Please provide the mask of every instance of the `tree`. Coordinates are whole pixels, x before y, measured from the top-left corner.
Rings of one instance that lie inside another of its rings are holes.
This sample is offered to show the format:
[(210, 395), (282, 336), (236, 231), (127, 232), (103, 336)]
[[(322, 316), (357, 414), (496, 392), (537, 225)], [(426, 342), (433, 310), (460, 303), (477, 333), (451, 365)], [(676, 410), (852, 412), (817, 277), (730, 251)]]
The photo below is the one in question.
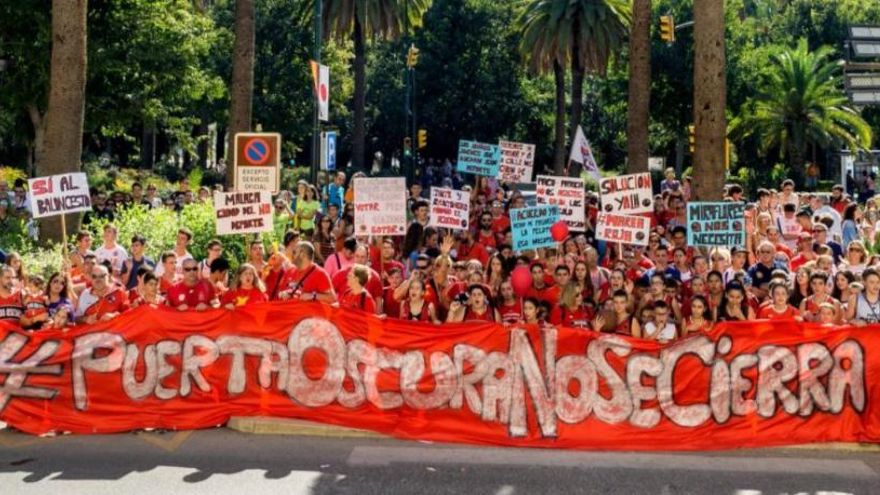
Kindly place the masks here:
[[(605, 75), (610, 56), (621, 49), (631, 18), (631, 10), (627, 0), (533, 0), (527, 7), (520, 21), (522, 32), (522, 48), (533, 69), (546, 71), (556, 63), (563, 65), (570, 63), (572, 75), (571, 92), (570, 135), (572, 139), (580, 122), (583, 108), (583, 92), (585, 71), (593, 72), (601, 75)], [(557, 134), (554, 164), (554, 173), (562, 173), (559, 148), (560, 138)], [(557, 98), (556, 130), (559, 131), (561, 116), (557, 113), (561, 105)], [(560, 70), (554, 70), (558, 88)]]
[(233, 58), (232, 77), (230, 95), (230, 118), (228, 132), (229, 144), (227, 154), (226, 182), (229, 188), (234, 184), (234, 169), (233, 165), (234, 141), (235, 134), (251, 131), (253, 100), (255, 45), (255, 15), (254, 0), (236, 0), (235, 11), (235, 38), (233, 50)]
[(632, 25), (630, 34), (629, 57), (629, 83), (627, 117), (627, 145), (628, 153), (627, 172), (632, 173), (648, 171), (649, 147), (648, 140), (648, 132), (650, 105), (651, 73), (651, 42), (650, 38), (651, 12), (651, 0), (633, 0)]
[(870, 147), (872, 139), (871, 127), (856, 111), (846, 105), (847, 99), (840, 88), (842, 84), (838, 63), (831, 59), (832, 49), (826, 46), (810, 52), (806, 39), (801, 39), (796, 46), (771, 56), (771, 66), (754, 90), (758, 93), (743, 105), (740, 116), (732, 121), (732, 131), (735, 136), (757, 136), (763, 153), (778, 148), (781, 157), (786, 156), (793, 175), (799, 181), (803, 179), (808, 150), (812, 145), (827, 149), (845, 145), (854, 151)]
[(354, 45), (353, 71), (354, 75), (354, 120), (352, 140), (352, 164), (355, 169), (364, 168), (366, 124), (365, 120), (366, 92), (366, 45), (368, 38), (379, 37), (388, 40), (397, 38), (407, 30), (421, 26), (423, 16), (430, 6), (430, 0), (323, 0), (323, 31), (327, 37), (334, 35), (339, 38), (350, 35)]
[[(52, 40), (48, 108), (46, 116), (45, 150), (37, 164), (38, 175), (52, 175), (79, 170), (82, 152), (82, 135), (84, 118), (87, 57), (87, 0), (52, 0)], [(44, 238), (57, 240), (61, 238), (60, 217), (50, 217), (50, 221), (43, 222), (42, 234)]]
[(721, 199), (725, 178), (724, 155), (727, 126), (725, 111), (726, 107), (726, 76), (724, 0), (694, 0), (694, 123), (695, 127), (694, 178), (695, 185), (694, 194), (696, 199), (704, 200)]

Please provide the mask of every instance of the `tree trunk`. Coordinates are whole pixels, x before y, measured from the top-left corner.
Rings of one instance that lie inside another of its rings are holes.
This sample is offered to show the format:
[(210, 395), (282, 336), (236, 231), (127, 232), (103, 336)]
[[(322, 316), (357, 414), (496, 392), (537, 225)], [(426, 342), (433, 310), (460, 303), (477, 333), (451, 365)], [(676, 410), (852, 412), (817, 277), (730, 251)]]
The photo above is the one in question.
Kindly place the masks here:
[(565, 120), (566, 115), (565, 110), (565, 75), (563, 67), (558, 61), (554, 61), (553, 67), (554, 73), (555, 93), (554, 152), (553, 171), (556, 176), (562, 175), (566, 164), (566, 149), (565, 145), (566, 141)]
[(695, 135), (694, 172), (693, 176), (695, 198), (702, 200), (717, 200), (722, 198), (725, 179), (724, 156), (724, 147), (727, 130), (725, 111), (726, 103), (726, 72), (725, 49), (724, 0), (694, 0), (694, 115)]
[(203, 117), (199, 124), (194, 127), (194, 136), (197, 140), (197, 167), (203, 170), (207, 170), (208, 166), (208, 158), (210, 145), (209, 138), (209, 132), (208, 125)]
[(569, 123), (569, 142), (573, 144), (578, 127), (581, 123), (582, 118), (583, 100), (584, 74), (584, 69), (583, 62), (580, 58), (580, 50), (575, 42), (572, 48), (571, 73), (572, 71), (571, 94), (571, 113)]
[[(35, 165), (43, 163), (44, 159), (46, 140), (45, 136), (46, 124), (46, 120), (36, 105), (28, 105), (27, 109), (34, 131), (33, 154), (33, 164)], [(36, 176), (36, 171), (33, 172)]]
[[(45, 148), (42, 153), (38, 152), (37, 173), (42, 176), (81, 170), (81, 165), (87, 58), (87, 0), (52, 0), (52, 43), (50, 69), (50, 87), (47, 112), (45, 118)], [(44, 240), (60, 240), (62, 236), (60, 215), (41, 220), (41, 235)], [(77, 222), (69, 221), (68, 230), (75, 231), (78, 227)], [(38, 135), (37, 147), (41, 139)]]
[(233, 64), (231, 88), (231, 105), (228, 138), (226, 183), (230, 191), (234, 185), (234, 156), (234, 137), (238, 133), (251, 131), (252, 113), (252, 102), (254, 78), (255, 42), (255, 15), (254, 0), (236, 0), (235, 13), (235, 37), (233, 51)]
[(650, 59), (651, 53), (650, 34), (651, 12), (651, 0), (633, 0), (632, 25), (630, 36), (629, 59), (629, 81), (627, 123), (627, 142), (628, 152), (627, 173), (648, 172), (649, 149), (648, 136), (650, 101), (651, 67)]
[(353, 34), (354, 50), (354, 116), (354, 126), (352, 140), (352, 165), (355, 170), (362, 170), (365, 153), (365, 107), (366, 85), (365, 67), (366, 63), (365, 54), (365, 43), (363, 29), (357, 17), (355, 17)]
[(147, 169), (153, 169), (156, 159), (156, 132), (155, 123), (153, 122), (144, 121), (143, 126), (141, 148), (141, 167)]

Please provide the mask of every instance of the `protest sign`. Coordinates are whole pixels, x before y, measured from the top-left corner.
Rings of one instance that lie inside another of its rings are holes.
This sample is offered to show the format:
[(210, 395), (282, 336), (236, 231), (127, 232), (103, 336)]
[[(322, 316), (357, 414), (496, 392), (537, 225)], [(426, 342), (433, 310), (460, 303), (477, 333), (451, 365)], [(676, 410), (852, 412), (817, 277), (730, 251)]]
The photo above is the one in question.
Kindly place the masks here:
[(86, 173), (68, 173), (64, 174), (29, 179), (28, 182), (31, 211), (34, 218), (40, 218), (71, 213), (88, 211), (92, 209), (89, 189)]
[(687, 241), (690, 246), (704, 246), (708, 247), (717, 246), (726, 247), (745, 246), (744, 210), (746, 206), (740, 202), (689, 202), (687, 206)]
[(498, 145), (465, 140), (460, 140), (459, 145), (456, 169), (460, 172), (492, 177), (497, 176), (500, 168), (501, 151)]
[(400, 236), (405, 235), (407, 222), (406, 213), (406, 179), (402, 177), (390, 178), (357, 178), (353, 180), (354, 194), (354, 205), (355, 235), (364, 236)]
[(536, 204), (541, 205), (555, 205), (559, 207), (560, 219), (564, 220), (571, 231), (582, 232), (586, 231), (586, 221), (584, 191), (585, 191), (584, 180), (577, 178), (560, 177), (540, 175), (536, 177)]
[(653, 211), (653, 195), (651, 174), (647, 173), (640, 173), (606, 178), (601, 180), (599, 185), (601, 205), (601, 211), (608, 213), (627, 214), (648, 213)]
[(502, 140), (499, 143), (501, 155), (501, 161), (498, 178), (500, 181), (511, 184), (530, 182), (532, 174), (535, 154), (535, 145)]
[(455, 190), (446, 188), (432, 187), (430, 201), (430, 214), (429, 227), (448, 228), (459, 230), (467, 230), (469, 221), (470, 197), (468, 192)]
[(296, 418), (376, 431), (406, 439), (562, 449), (653, 450), (712, 450), (820, 442), (880, 442), (880, 327), (824, 326), (793, 321), (719, 322), (710, 333), (699, 333), (669, 344), (564, 327), (465, 322), (434, 325), (378, 317), (321, 304), (283, 301), (199, 312), (142, 306), (110, 321), (66, 331), (23, 332), (0, 322), (0, 420), (18, 430), (37, 435), (53, 432), (100, 434), (154, 428), (174, 431), (214, 427), (236, 416), (267, 416)]
[(515, 252), (555, 246), (556, 242), (551, 238), (550, 227), (560, 219), (558, 206), (537, 206), (535, 207), (518, 208), (510, 210), (511, 228)]
[(596, 239), (612, 242), (617, 242), (628, 244), (646, 246), (648, 243), (650, 228), (650, 221), (647, 217), (634, 215), (624, 215), (599, 212), (597, 218), (596, 235)]
[(271, 195), (268, 191), (250, 192), (237, 192), (227, 193), (214, 191), (214, 205), (216, 217), (216, 231), (218, 235), (244, 234), (265, 232), (273, 230), (273, 212)]

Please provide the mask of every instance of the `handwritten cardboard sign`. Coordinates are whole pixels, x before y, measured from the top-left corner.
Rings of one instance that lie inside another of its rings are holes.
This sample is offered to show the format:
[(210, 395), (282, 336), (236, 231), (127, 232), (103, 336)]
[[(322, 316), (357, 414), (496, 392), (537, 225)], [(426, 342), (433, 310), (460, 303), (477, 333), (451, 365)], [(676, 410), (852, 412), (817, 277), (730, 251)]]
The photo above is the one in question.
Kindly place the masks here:
[(501, 160), (498, 178), (500, 181), (511, 184), (520, 183), (526, 183), (531, 181), (535, 154), (535, 145), (504, 140), (500, 140), (499, 144), (501, 155)]
[(693, 246), (723, 246), (729, 248), (735, 246), (745, 246), (744, 210), (745, 204), (738, 202), (692, 202), (687, 204), (687, 223), (688, 245)]
[(355, 235), (364, 236), (403, 236), (406, 232), (406, 183), (404, 177), (392, 177), (390, 178), (357, 178), (353, 180), (354, 190), (354, 205)]
[(541, 205), (554, 205), (559, 206), (560, 218), (565, 221), (571, 231), (582, 232), (586, 230), (585, 200), (584, 195), (585, 187), (583, 179), (577, 178), (560, 177), (540, 175), (536, 177), (536, 204)]
[(601, 211), (606, 213), (633, 214), (653, 212), (653, 195), (651, 175), (647, 173), (640, 173), (606, 178), (601, 180), (599, 185), (601, 205)]
[(64, 174), (28, 179), (30, 193), (29, 198), (33, 218), (40, 218), (70, 213), (88, 211), (92, 209), (88, 183), (86, 173), (70, 173)]
[(514, 251), (523, 251), (555, 246), (555, 241), (551, 238), (550, 229), (560, 219), (558, 206), (541, 206), (511, 209), (510, 216)]
[(218, 235), (243, 234), (266, 232), (273, 230), (273, 218), (272, 197), (268, 191), (238, 192), (227, 193), (214, 191), (214, 203), (216, 219), (216, 231)]
[(601, 212), (599, 212), (597, 218), (596, 235), (596, 239), (612, 242), (618, 242), (627, 244), (647, 246), (648, 242), (650, 230), (650, 221), (647, 217), (634, 215), (624, 215)]
[(467, 173), (491, 177), (497, 176), (500, 168), (501, 152), (498, 145), (474, 141), (460, 140), (459, 145), (457, 163), (456, 167), (459, 172)]
[(467, 230), (469, 222), (470, 196), (468, 192), (445, 188), (431, 187), (430, 208), (430, 215), (429, 226), (441, 228), (448, 228), (458, 230)]

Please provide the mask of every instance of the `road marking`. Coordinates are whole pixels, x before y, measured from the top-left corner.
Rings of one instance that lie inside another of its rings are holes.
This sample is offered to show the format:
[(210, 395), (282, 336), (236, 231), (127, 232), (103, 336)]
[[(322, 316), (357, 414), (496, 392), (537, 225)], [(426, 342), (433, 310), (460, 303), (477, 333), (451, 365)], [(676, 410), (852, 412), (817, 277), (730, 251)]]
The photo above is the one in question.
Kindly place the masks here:
[(17, 495), (44, 495), (48, 493), (64, 493), (70, 495), (150, 495), (191, 492), (206, 493), (213, 495), (240, 495), (244, 493), (259, 493), (278, 492), (281, 487), (286, 495), (306, 495), (314, 492), (323, 473), (316, 471), (293, 471), (281, 478), (267, 478), (265, 470), (250, 469), (230, 474), (222, 473), (205, 473), (193, 468), (159, 466), (148, 471), (140, 472), (131, 472), (120, 478), (112, 480), (67, 478), (63, 472), (53, 472), (37, 483), (29, 479), (30, 472), (0, 472), (0, 484), (3, 488), (3, 493), (13, 493)]
[(861, 460), (795, 459), (780, 457), (718, 457), (694, 455), (609, 453), (579, 452), (530, 449), (392, 447), (357, 446), (349, 455), (348, 464), (354, 466), (387, 466), (393, 464), (436, 464), (510, 465), (556, 467), (575, 467), (585, 469), (622, 469), (743, 473), (780, 473), (814, 475), (826, 475), (840, 477), (880, 478), (879, 474)]
[(515, 491), (514, 487), (511, 485), (502, 485), (495, 493), (495, 495), (513, 495)]

